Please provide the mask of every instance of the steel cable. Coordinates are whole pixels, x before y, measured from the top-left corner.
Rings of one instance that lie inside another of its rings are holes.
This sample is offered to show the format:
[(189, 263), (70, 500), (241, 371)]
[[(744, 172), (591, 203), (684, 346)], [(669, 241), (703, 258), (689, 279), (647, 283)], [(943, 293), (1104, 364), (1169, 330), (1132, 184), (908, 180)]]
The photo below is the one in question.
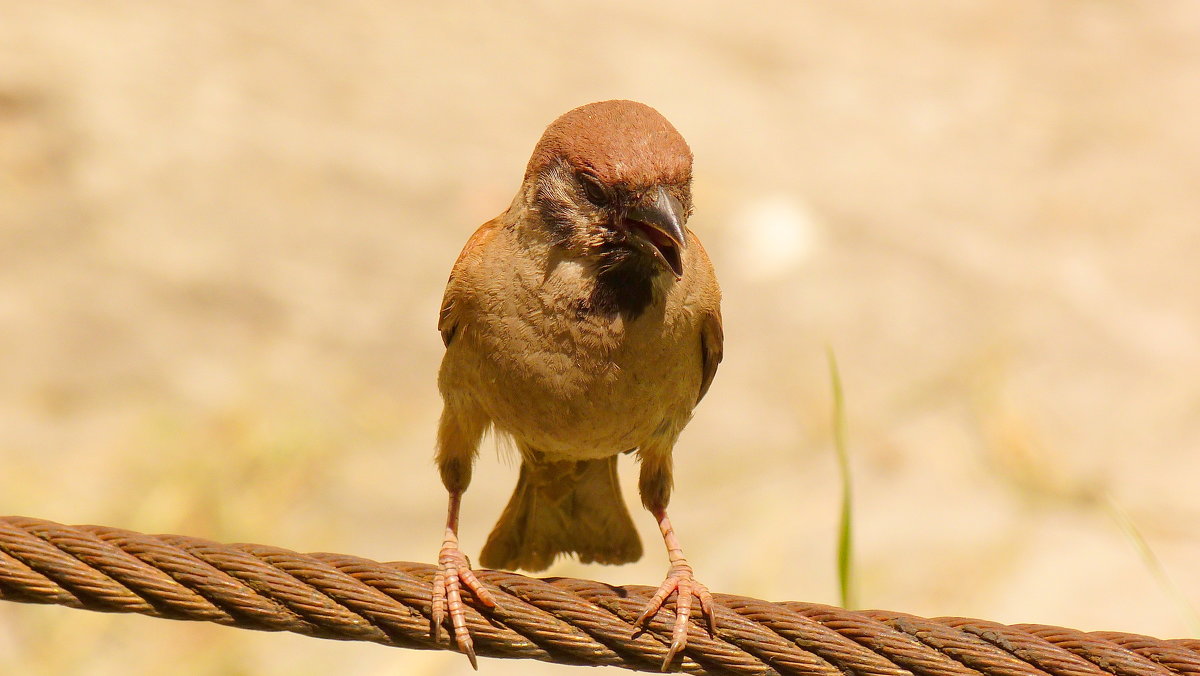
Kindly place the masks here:
[[(170, 619), (206, 621), (248, 629), (291, 632), (328, 639), (359, 640), (415, 649), (448, 649), (447, 640), (433, 644), (429, 620), (433, 565), (403, 562), (382, 563), (342, 554), (302, 554), (262, 544), (225, 544), (179, 535), (148, 535), (104, 526), (67, 526), (45, 520), (0, 516), (0, 600), (52, 604), (97, 611), (137, 613)], [(713, 637), (699, 620), (690, 625), (687, 648), (672, 666), (691, 674), (761, 674), (897, 676), (1164, 676), (1200, 673), (1200, 640), (1165, 640), (1118, 632), (1085, 632), (1043, 625), (1009, 625), (958, 617), (928, 619), (896, 612), (854, 611), (810, 603), (774, 603), (726, 594), (714, 594), (719, 629)], [(657, 672), (670, 643), (673, 613), (665, 607), (642, 633), (635, 632), (633, 623), (654, 588), (641, 586), (616, 586), (570, 578), (534, 579), (505, 571), (476, 571), (499, 605), (484, 611), (467, 595), (467, 622), (480, 656), (530, 659), (576, 665), (604, 665)]]

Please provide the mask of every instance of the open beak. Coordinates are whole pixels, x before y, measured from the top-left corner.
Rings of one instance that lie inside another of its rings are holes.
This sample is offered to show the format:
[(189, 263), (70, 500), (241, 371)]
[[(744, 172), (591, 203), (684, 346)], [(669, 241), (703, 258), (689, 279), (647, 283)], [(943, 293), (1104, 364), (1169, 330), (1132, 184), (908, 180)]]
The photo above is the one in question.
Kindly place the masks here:
[(645, 194), (641, 199), (626, 210), (624, 216), (625, 224), (634, 240), (645, 240), (637, 244), (650, 250), (659, 262), (674, 273), (676, 279), (681, 279), (683, 274), (682, 252), (686, 245), (686, 236), (684, 231), (685, 213), (682, 204), (662, 186), (658, 186)]

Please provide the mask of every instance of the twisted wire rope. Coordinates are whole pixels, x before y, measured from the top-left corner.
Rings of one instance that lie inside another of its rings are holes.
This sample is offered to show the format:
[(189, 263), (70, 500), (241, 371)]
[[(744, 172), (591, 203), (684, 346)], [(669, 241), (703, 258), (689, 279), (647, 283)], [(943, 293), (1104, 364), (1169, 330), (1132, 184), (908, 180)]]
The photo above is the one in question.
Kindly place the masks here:
[[(448, 649), (449, 643), (434, 644), (429, 630), (433, 565), (403, 562), (383, 563), (335, 553), (302, 554), (268, 545), (219, 543), (181, 535), (152, 535), (95, 525), (69, 526), (24, 516), (0, 517), (0, 600), (58, 605), (104, 612), (138, 613), (163, 618), (212, 622), (246, 629), (293, 632), (318, 638), (366, 641), (415, 649)], [(891, 611), (851, 611), (824, 605), (795, 602), (775, 603), (727, 594), (713, 594), (719, 629), (713, 636), (699, 619), (690, 625), (687, 648), (672, 666), (690, 674), (783, 674), (809, 676), (1165, 676), (1200, 673), (1200, 639), (1165, 640), (1121, 632), (1091, 632), (1034, 624), (1007, 625), (960, 617), (926, 618)], [(576, 665), (606, 665), (657, 672), (669, 646), (674, 614), (665, 606), (642, 633), (632, 625), (654, 588), (641, 586), (616, 586), (570, 578), (537, 579), (501, 571), (479, 570), (477, 575), (498, 601), (495, 610), (483, 609), (467, 594), (467, 623), (480, 656), (528, 659)]]

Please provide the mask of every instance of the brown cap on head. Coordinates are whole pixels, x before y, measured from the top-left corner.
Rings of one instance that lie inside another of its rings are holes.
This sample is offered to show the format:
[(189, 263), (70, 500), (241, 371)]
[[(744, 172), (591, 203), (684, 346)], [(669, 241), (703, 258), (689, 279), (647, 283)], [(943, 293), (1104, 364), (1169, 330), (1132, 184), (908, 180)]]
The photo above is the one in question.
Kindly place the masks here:
[(535, 148), (527, 169), (527, 175), (539, 172), (558, 158), (563, 158), (573, 167), (590, 171), (605, 184), (644, 187), (656, 184), (677, 184), (687, 182), (691, 176), (692, 154), (686, 142), (674, 127), (658, 112), (645, 104), (624, 100), (613, 100), (588, 104), (569, 111), (550, 124)]

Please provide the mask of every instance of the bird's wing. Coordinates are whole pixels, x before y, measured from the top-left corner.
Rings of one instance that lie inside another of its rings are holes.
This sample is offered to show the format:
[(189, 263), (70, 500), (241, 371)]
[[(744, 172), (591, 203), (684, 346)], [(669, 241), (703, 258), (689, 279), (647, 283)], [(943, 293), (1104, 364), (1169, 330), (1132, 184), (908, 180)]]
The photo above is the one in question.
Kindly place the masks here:
[(448, 347), (456, 335), (463, 320), (464, 309), (473, 285), (470, 274), (479, 268), (484, 259), (486, 246), (503, 225), (498, 218), (481, 225), (467, 241), (453, 267), (445, 291), (439, 314), (438, 329), (441, 334), (444, 345)]
[(724, 338), (720, 305), (721, 295), (712, 264), (705, 249), (696, 235), (688, 229), (688, 247), (694, 253), (689, 258), (689, 269), (685, 274), (698, 281), (698, 287), (695, 293), (695, 305), (700, 318), (701, 380), (697, 403), (705, 396), (714, 379), (718, 367), (723, 357), (723, 342)]
[(719, 364), (723, 357), (723, 328), (719, 306), (704, 316), (701, 329), (701, 354), (702, 378), (697, 403), (705, 396), (715, 376)]

